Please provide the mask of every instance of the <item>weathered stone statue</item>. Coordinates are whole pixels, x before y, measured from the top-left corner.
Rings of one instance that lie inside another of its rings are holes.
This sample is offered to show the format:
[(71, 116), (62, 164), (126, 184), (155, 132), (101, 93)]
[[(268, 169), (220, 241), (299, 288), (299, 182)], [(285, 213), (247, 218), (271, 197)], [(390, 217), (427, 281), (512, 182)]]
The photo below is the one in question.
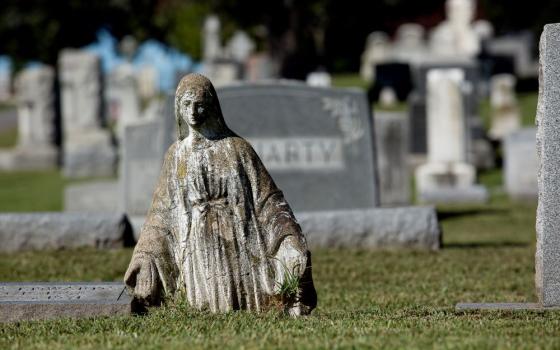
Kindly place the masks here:
[(207, 78), (198, 74), (189, 74), (182, 79), (176, 91), (175, 105), (178, 139), (167, 151), (159, 180), (154, 193), (150, 210), (125, 277), (125, 283), (133, 290), (136, 299), (148, 305), (155, 305), (168, 296), (183, 292), (191, 306), (216, 312), (244, 309), (260, 312), (278, 308), (292, 315), (307, 315), (316, 305), (316, 294), (312, 279), (310, 254), (304, 237), (289, 206), (250, 144), (228, 128), (224, 121), (215, 89)]

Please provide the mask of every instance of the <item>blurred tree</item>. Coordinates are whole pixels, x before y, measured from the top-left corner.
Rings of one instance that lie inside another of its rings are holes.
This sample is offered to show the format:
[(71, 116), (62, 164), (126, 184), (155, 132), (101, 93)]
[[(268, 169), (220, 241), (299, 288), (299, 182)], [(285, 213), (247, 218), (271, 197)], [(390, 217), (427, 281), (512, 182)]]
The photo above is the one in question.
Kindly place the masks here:
[[(396, 0), (365, 1), (359, 0), (107, 0), (67, 0), (63, 1), (43, 0), (1, 0), (0, 5), (0, 54), (9, 54), (20, 64), (28, 60), (39, 60), (50, 63), (55, 63), (59, 50), (65, 47), (82, 46), (92, 42), (98, 29), (105, 26), (118, 38), (130, 34), (140, 41), (150, 38), (161, 40), (197, 58), (201, 55), (201, 29), (205, 16), (210, 12), (218, 14), (222, 22), (222, 30), (224, 42), (238, 28), (244, 29), (260, 40), (259, 46), (269, 50), (283, 61), (282, 70), (285, 77), (303, 78), (307, 71), (323, 65), (330, 71), (357, 71), (367, 35), (376, 30), (381, 30), (393, 35), (397, 27), (404, 22), (418, 22), (430, 29), (444, 17), (444, 0), (426, 0), (422, 1)], [(490, 20), (495, 26), (498, 33), (530, 29), (538, 36), (544, 24), (557, 21), (555, 17), (560, 11), (560, 0), (533, 0), (529, 6), (525, 1), (505, 0), (478, 0), (478, 16)]]
[(59, 50), (65, 47), (74, 47), (86, 45), (95, 40), (95, 33), (102, 27), (106, 27), (118, 38), (130, 33), (139, 39), (144, 39), (148, 37), (161, 37), (161, 34), (152, 23), (152, 15), (158, 0), (119, 0), (97, 1), (70, 0), (62, 1), (36, 0), (1, 0), (0, 5), (0, 53), (7, 54), (14, 58), (17, 65), (33, 59), (53, 64), (57, 58)]
[(173, 0), (161, 3), (154, 18), (154, 23), (164, 35), (164, 41), (182, 51), (187, 53), (196, 59), (200, 59), (202, 50), (201, 29), (203, 25), (205, 17), (211, 12), (211, 7), (209, 1), (187, 1)]

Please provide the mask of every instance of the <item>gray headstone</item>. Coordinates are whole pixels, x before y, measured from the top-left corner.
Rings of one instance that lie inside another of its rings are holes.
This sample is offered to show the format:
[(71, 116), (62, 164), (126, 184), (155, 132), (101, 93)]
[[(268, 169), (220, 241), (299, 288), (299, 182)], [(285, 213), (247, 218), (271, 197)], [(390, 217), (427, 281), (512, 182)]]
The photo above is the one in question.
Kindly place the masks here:
[(536, 269), (536, 288), (539, 299), (543, 306), (560, 306), (560, 175), (560, 53), (560, 23), (546, 25), (541, 36), (540, 47), (539, 96), (537, 111), (537, 134), (538, 174), (538, 202), (536, 230), (537, 234)]
[(64, 158), (63, 156), (64, 175), (71, 178), (84, 177), (101, 177), (114, 175), (116, 164), (116, 153), (112, 143), (112, 138), (110, 132), (102, 127), (103, 122), (102, 95), (102, 88), (99, 56), (84, 50), (66, 49), (60, 52), (59, 63), (61, 91), (61, 103), (62, 121), (64, 134), (63, 140)]
[(55, 142), (56, 125), (55, 110), (54, 71), (50, 66), (40, 65), (35, 67), (25, 69), (19, 73), (16, 80), (17, 120), (18, 142), (15, 148), (0, 152), (0, 170), (42, 170), (56, 167), (58, 159), (58, 152)]
[(526, 128), (509, 134), (505, 139), (503, 148), (504, 150), (504, 167), (505, 185), (508, 195), (513, 198), (519, 200), (536, 200), (538, 195), (537, 176), (536, 133), (536, 128)]
[(92, 129), (98, 129), (102, 122), (101, 118), (102, 112), (102, 82), (100, 66), (100, 60), (98, 56), (85, 50), (69, 49), (61, 50), (59, 57), (59, 76), (61, 87), (61, 106), (64, 132), (71, 135), (76, 132)]
[(120, 176), (119, 180), (124, 211), (131, 216), (142, 216), (146, 215), (151, 203), (152, 196), (161, 168), (165, 152), (175, 139), (175, 122), (173, 108), (173, 96), (169, 96), (166, 103), (165, 112), (157, 119), (130, 125), (125, 128), (122, 146), (122, 154)]
[(130, 224), (125, 215), (120, 214), (64, 213), (34, 213), (24, 214), (12, 213), (10, 214), (0, 214), (0, 252), (13, 252), (27, 250), (60, 249), (65, 248), (91, 247), (102, 248), (116, 248), (131, 244), (133, 239)]
[(221, 40), (220, 36), (221, 28), (221, 23), (219, 18), (215, 15), (211, 14), (205, 18), (203, 30), (202, 35), (202, 40), (203, 50), (202, 54), (204, 62), (210, 62), (214, 60), (219, 58), (222, 54)]
[(250, 142), (290, 204), (295, 211), (309, 211), (366, 208), (379, 206), (379, 192), (377, 185), (374, 135), (370, 109), (365, 93), (357, 89), (335, 89), (311, 87), (293, 82), (284, 82), (275, 84), (241, 84), (217, 89), (224, 117), (231, 129)]
[(30, 320), (40, 320), (60, 318), (81, 318), (99, 316), (127, 315), (131, 313), (131, 298), (126, 292), (124, 284), (120, 282), (85, 282), (63, 283), (42, 283), (15, 282), (11, 283), (0, 283), (0, 322), (12, 322)]
[(301, 213), (296, 213), (296, 217), (306, 237), (310, 247), (331, 247), (372, 248), (410, 248), (436, 250), (440, 248), (442, 232), (439, 225), (436, 211), (434, 207), (400, 207), (396, 208), (377, 208), (362, 210), (343, 210)]
[(380, 198), (381, 205), (402, 205), (410, 203), (410, 183), (411, 179), (408, 167), (408, 154), (409, 144), (408, 121), (405, 113), (393, 112), (376, 112), (374, 117), (375, 121), (375, 126), (377, 150), (377, 156), (379, 176)]
[(117, 136), (122, 139), (125, 126), (141, 120), (140, 101), (140, 97), (134, 70), (131, 64), (125, 63), (118, 66), (108, 75), (105, 94), (106, 94), (106, 102), (107, 114), (109, 118), (117, 121)]
[(55, 99), (54, 82), (55, 78), (54, 69), (49, 66), (42, 65), (36, 67), (28, 68), (19, 73), (16, 80), (18, 109), (18, 146), (24, 148), (53, 148), (55, 139)]
[(232, 58), (238, 62), (243, 63), (247, 60), (250, 55), (255, 49), (256, 45), (254, 41), (250, 38), (248, 34), (241, 30), (237, 30), (232, 37), (228, 42), (226, 46), (226, 51), (230, 58)]
[(205, 62), (203, 70), (205, 75), (211, 79), (216, 88), (217, 87), (227, 85), (232, 83), (238, 80), (242, 77), (243, 73), (243, 65), (237, 61), (231, 60), (218, 60), (211, 62)]
[(245, 66), (245, 80), (253, 82), (271, 79), (278, 77), (279, 67), (279, 63), (272, 57), (265, 53), (257, 53), (259, 54), (254, 54), (249, 57)]

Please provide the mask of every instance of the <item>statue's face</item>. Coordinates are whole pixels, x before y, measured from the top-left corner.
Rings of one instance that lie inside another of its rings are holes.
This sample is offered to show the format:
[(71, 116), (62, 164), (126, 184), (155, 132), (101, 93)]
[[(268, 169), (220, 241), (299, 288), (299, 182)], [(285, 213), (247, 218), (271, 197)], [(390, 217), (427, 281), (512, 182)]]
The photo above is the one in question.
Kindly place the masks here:
[(195, 92), (188, 89), (184, 94), (180, 101), (179, 113), (181, 117), (188, 125), (192, 127), (196, 127), (202, 125), (207, 118), (208, 111), (203, 94), (202, 92)]

